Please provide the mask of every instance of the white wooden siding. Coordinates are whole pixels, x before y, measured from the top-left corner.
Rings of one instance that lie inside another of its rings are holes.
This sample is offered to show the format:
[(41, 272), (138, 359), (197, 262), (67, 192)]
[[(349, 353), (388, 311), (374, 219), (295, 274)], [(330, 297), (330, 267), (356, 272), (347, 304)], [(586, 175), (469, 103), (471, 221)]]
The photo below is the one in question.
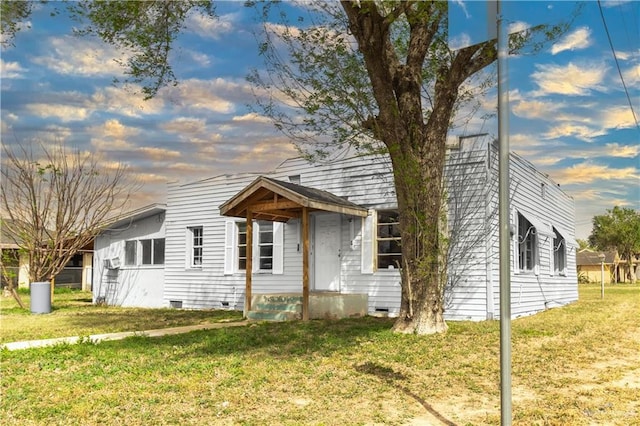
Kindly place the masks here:
[[(185, 184), (173, 183), (168, 185), (163, 305), (168, 307), (172, 301), (180, 302), (184, 308), (222, 308), (242, 310), (244, 306), (245, 273), (237, 271), (235, 256), (230, 262), (230, 253), (235, 250), (235, 226), (230, 230), (229, 220), (243, 220), (219, 216), (219, 207), (254, 180), (257, 173), (221, 176)], [(448, 292), (446, 298), (445, 318), (480, 320), (499, 317), (499, 280), (497, 194), (497, 146), (486, 143), (449, 152), (445, 173), (447, 186), (449, 224), (462, 232), (458, 238), (451, 237)], [(290, 176), (299, 176), (301, 185), (328, 191), (370, 209), (374, 219), (376, 210), (395, 208), (396, 203), (390, 163), (386, 157), (350, 156), (333, 161), (311, 164), (300, 158), (287, 160), (272, 172), (263, 174), (287, 182)], [(341, 293), (368, 293), (370, 314), (380, 310), (396, 316), (400, 308), (400, 275), (398, 270), (377, 271), (362, 260), (374, 257), (374, 221), (341, 215)], [(511, 185), (512, 207), (535, 212), (541, 221), (560, 230), (568, 243), (575, 242), (573, 231), (573, 202), (558, 186), (514, 153), (511, 157)], [(525, 315), (577, 299), (577, 279), (575, 271), (575, 250), (567, 249), (565, 277), (548, 273), (553, 256), (547, 240), (541, 238), (539, 250), (540, 274), (512, 274), (513, 316)], [(274, 239), (274, 249), (282, 244), (282, 260), (274, 263), (273, 271), (253, 274), (253, 293), (302, 292), (302, 252), (299, 220), (291, 220), (282, 226), (282, 239)], [(203, 266), (196, 268), (189, 267), (184, 260), (188, 254), (187, 227), (203, 226)], [(541, 183), (545, 183), (545, 198), (542, 199)]]
[[(105, 300), (108, 304), (129, 307), (162, 307), (164, 290), (164, 265), (125, 265), (124, 245), (127, 240), (138, 240), (165, 238), (164, 213), (160, 213), (153, 216), (138, 220), (116, 230), (107, 230), (97, 237), (94, 242), (94, 269), (92, 289), (94, 302)], [(104, 260), (120, 258), (120, 268), (114, 271), (117, 282), (110, 281), (107, 276), (107, 271), (104, 264)], [(138, 259), (140, 256), (139, 243), (137, 248)], [(168, 257), (165, 248), (165, 263)], [(116, 286), (109, 289), (110, 285)]]

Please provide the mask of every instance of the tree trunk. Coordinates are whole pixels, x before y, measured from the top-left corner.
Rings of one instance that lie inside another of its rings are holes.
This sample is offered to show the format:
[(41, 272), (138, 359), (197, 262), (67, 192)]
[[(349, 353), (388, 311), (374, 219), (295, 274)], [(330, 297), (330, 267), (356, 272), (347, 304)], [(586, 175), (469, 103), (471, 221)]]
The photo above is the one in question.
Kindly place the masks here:
[(12, 286), (10, 290), (11, 293), (15, 301), (17, 302), (21, 309), (26, 309), (26, 307), (15, 287)]
[(400, 315), (393, 327), (394, 331), (402, 333), (428, 334), (444, 332), (448, 329), (444, 319), (444, 284), (446, 279), (444, 242), (446, 237), (441, 234), (442, 202), (443, 198), (442, 181), (445, 148), (443, 139), (442, 144), (436, 143), (430, 144), (431, 149), (415, 151), (410, 149), (392, 152), (391, 156), (393, 164), (402, 238), (402, 294)]

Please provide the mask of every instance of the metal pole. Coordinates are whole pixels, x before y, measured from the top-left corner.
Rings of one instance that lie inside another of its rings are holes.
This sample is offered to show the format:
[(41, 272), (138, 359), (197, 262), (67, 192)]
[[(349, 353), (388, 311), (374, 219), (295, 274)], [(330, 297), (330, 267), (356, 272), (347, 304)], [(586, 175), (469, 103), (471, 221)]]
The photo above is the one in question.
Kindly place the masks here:
[(604, 259), (601, 259), (601, 299), (604, 299)]
[(508, 36), (503, 19), (500, 0), (496, 1), (497, 9), (498, 63), (498, 101), (499, 153), (498, 157), (499, 165), (499, 234), (500, 274), (500, 381), (501, 403), (501, 425), (510, 426), (512, 422), (511, 377), (511, 306), (510, 283), (510, 226), (509, 191), (509, 156), (508, 119), (509, 115), (508, 98), (507, 58), (508, 54)]

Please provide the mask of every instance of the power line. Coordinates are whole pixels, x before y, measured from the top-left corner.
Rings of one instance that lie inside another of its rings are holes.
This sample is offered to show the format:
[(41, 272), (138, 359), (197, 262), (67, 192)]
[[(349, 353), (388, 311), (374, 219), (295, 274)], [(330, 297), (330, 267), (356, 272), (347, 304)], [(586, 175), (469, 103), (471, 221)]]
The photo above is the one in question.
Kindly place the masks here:
[(615, 51), (610, 34), (608, 29), (600, 0), (598, 0), (598, 4), (600, 13), (606, 33), (615, 62), (629, 105), (635, 122), (637, 127), (640, 129), (640, 125), (636, 116), (630, 96), (624, 80), (618, 60)]

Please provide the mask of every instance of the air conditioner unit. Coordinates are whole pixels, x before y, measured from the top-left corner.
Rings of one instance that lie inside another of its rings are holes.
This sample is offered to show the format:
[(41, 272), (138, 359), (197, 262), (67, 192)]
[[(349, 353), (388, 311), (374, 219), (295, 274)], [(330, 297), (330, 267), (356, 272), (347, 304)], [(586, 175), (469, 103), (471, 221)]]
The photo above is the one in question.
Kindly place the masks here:
[(114, 257), (116, 258), (113, 258), (105, 260), (105, 265), (107, 269), (118, 269), (120, 266), (121, 265), (119, 257)]

